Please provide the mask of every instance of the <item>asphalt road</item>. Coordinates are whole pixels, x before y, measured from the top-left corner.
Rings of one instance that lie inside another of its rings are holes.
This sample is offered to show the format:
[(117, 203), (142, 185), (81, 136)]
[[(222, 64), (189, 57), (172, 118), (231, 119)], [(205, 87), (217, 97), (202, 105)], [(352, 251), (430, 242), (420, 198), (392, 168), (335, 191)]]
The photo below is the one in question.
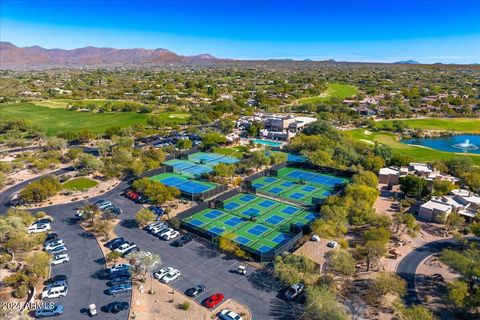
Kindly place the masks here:
[(397, 267), (396, 273), (403, 278), (404, 278), (407, 284), (407, 293), (404, 298), (406, 305), (421, 304), (416, 287), (416, 282), (420, 280), (416, 276), (416, 271), (418, 267), (425, 259), (434, 254), (438, 253), (447, 248), (453, 248), (461, 246), (455, 239), (448, 239), (440, 240), (428, 243), (422, 246), (417, 248), (411, 252), (401, 260)]

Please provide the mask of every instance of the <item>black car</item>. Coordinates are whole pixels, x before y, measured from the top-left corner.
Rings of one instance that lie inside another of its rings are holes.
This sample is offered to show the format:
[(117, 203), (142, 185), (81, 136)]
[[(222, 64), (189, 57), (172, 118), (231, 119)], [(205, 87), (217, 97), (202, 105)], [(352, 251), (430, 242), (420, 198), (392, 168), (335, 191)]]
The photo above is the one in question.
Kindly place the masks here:
[(121, 311), (130, 309), (129, 308), (129, 303), (127, 302), (122, 302), (117, 301), (113, 302), (101, 307), (101, 310), (104, 312), (109, 313), (113, 313), (115, 314)]
[(58, 275), (44, 281), (44, 285), (52, 284), (53, 283), (63, 281), (67, 282), (67, 277), (64, 275)]
[(108, 279), (112, 280), (117, 278), (124, 277), (131, 277), (131, 271), (129, 270), (120, 270), (108, 274)]
[(187, 290), (186, 290), (185, 294), (190, 297), (195, 297), (199, 294), (205, 291), (206, 289), (206, 287), (205, 286), (200, 284), (194, 287), (190, 288)]
[(193, 238), (192, 235), (188, 234), (186, 234), (176, 241), (175, 242), (175, 246), (179, 247), (183, 247), (186, 244), (192, 241)]
[(131, 282), (131, 276), (129, 275), (123, 275), (125, 276), (120, 276), (112, 279), (106, 284), (109, 286), (114, 286), (120, 284), (127, 283)]
[(113, 244), (108, 248), (112, 250), (112, 251), (118, 248), (124, 244), (129, 242), (128, 241), (122, 240), (123, 241), (119, 241)]
[(45, 244), (50, 241), (52, 241), (58, 239), (58, 234), (56, 233), (48, 233), (46, 237), (44, 243)]
[(125, 239), (122, 237), (118, 237), (116, 238), (111, 240), (106, 243), (105, 242), (105, 246), (108, 248), (112, 248), (111, 247), (116, 244), (125, 242)]

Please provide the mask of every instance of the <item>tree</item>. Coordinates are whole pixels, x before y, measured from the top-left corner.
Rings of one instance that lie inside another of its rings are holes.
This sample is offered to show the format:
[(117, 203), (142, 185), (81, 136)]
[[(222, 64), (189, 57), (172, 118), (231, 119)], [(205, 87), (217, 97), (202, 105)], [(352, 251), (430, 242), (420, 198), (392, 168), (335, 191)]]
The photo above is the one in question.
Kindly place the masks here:
[(109, 263), (110, 262), (116, 263), (119, 258), (121, 258), (121, 254), (119, 252), (115, 251), (111, 251), (106, 255), (106, 259)]
[(305, 310), (308, 315), (308, 319), (321, 320), (345, 320), (350, 319), (346, 312), (344, 306), (339, 303), (336, 298), (335, 294), (333, 293), (327, 288), (323, 286), (311, 286), (306, 288), (306, 306)]
[(213, 167), (216, 176), (227, 178), (232, 177), (235, 173), (235, 165), (231, 164), (220, 163)]
[(218, 246), (220, 250), (227, 253), (232, 254), (241, 258), (248, 258), (248, 253), (239, 247), (233, 240), (235, 236), (234, 234), (225, 234), (227, 235), (220, 236), (218, 240)]
[(457, 213), (453, 212), (455, 213), (446, 214), (442, 213), (436, 216), (436, 221), (444, 224), (444, 237), (446, 237), (448, 233), (457, 230), (465, 223), (465, 219)]
[(424, 178), (413, 175), (408, 175), (399, 179), (400, 187), (401, 191), (405, 193), (406, 195), (420, 199), (429, 194), (427, 186), (427, 182)]
[(168, 201), (172, 200), (180, 195), (180, 191), (176, 188), (168, 186), (166, 186), (159, 182), (151, 180), (147, 178), (137, 179), (132, 185), (132, 188), (142, 194), (146, 196), (151, 200), (157, 205), (161, 205)]
[(72, 161), (78, 159), (81, 154), (83, 153), (82, 149), (78, 148), (72, 148), (68, 150), (66, 154), (65, 154), (68, 159), (68, 160)]
[(399, 299), (392, 304), (395, 310), (395, 316), (399, 318), (399, 320), (435, 320), (437, 319), (432, 312), (425, 307), (421, 305), (414, 305), (410, 307), (405, 306), (402, 301)]
[(43, 201), (52, 196), (58, 193), (62, 188), (56, 177), (52, 176), (47, 176), (41, 178), (38, 180), (31, 183), (24, 188), (19, 194), (19, 198), (23, 201), (27, 203), (35, 203)]
[(373, 188), (377, 188), (378, 183), (378, 179), (374, 172), (368, 171), (362, 171), (352, 177), (352, 183), (369, 186), (369, 187)]
[(455, 184), (447, 180), (434, 180), (433, 185), (433, 189), (432, 191), (433, 195), (438, 196), (442, 196), (448, 194), (454, 189), (455, 189)]
[(333, 271), (333, 272), (341, 275), (348, 276), (352, 275), (355, 271), (356, 262), (351, 253), (343, 248), (339, 250), (335, 250), (328, 253), (327, 260), (327, 266), (328, 270)]
[[(414, 216), (411, 214), (400, 211), (400, 212), (395, 213), (393, 216), (393, 220), (395, 229), (395, 233), (401, 235), (406, 231), (411, 237), (415, 237), (418, 233), (420, 231), (421, 227), (417, 222)], [(400, 230), (402, 225), (403, 226), (404, 226), (402, 230)]]
[(225, 136), (219, 132), (215, 131), (209, 131), (202, 136), (202, 142), (205, 149), (206, 149), (217, 146), (217, 145), (226, 143), (227, 141)]
[(85, 154), (84, 152), (84, 154), (80, 156), (78, 163), (79, 168), (80, 168), (86, 171), (95, 171), (100, 170), (103, 166), (103, 161), (96, 157), (91, 154)]
[(282, 152), (270, 152), (270, 159), (271, 164), (275, 165), (283, 163), (287, 161), (288, 157), (288, 156), (286, 153)]
[(159, 255), (138, 251), (140, 252), (135, 252), (128, 255), (129, 263), (133, 266), (132, 271), (133, 275), (139, 277), (141, 281), (146, 281), (146, 276), (157, 264), (161, 264), (161, 259)]
[(228, 134), (232, 132), (235, 127), (235, 125), (233, 121), (226, 118), (221, 118), (218, 123), (219, 129), (223, 134)]
[(193, 144), (193, 142), (189, 139), (180, 139), (179, 141), (178, 139), (177, 145), (176, 145), (179, 150), (187, 150), (192, 148)]
[(135, 219), (138, 224), (140, 228), (142, 228), (148, 224), (156, 219), (156, 215), (150, 210), (146, 208), (140, 208), (142, 209), (138, 210), (135, 216)]
[(256, 151), (252, 152), (251, 157), (252, 164), (258, 169), (263, 168), (261, 167), (266, 166), (270, 165), (271, 161), (270, 157), (267, 156), (264, 151), (258, 150), (260, 151)]
[(159, 115), (151, 115), (148, 119), (146, 123), (155, 129), (164, 129), (166, 125), (166, 122), (163, 116)]
[(45, 150), (61, 150), (65, 148), (67, 144), (67, 142), (65, 139), (59, 138), (51, 138), (47, 140), (47, 143), (45, 147)]
[(280, 281), (288, 285), (291, 285), (297, 283), (302, 282), (306, 284), (313, 284), (318, 280), (320, 276), (317, 270), (317, 267), (315, 263), (306, 257), (289, 254), (283, 258), (281, 256), (277, 256), (275, 263), (275, 272), (276, 276), (280, 279)]
[(376, 277), (374, 281), (373, 290), (377, 293), (379, 297), (384, 296), (388, 294), (392, 294), (396, 295), (400, 297), (406, 293), (406, 282), (400, 277), (394, 273), (380, 272)]
[(50, 267), (50, 263), (51, 255), (45, 252), (35, 252), (28, 255), (25, 260), (25, 268), (26, 272), (29, 276), (29, 280), (32, 285), (36, 284), (40, 278), (43, 278), (47, 276)]

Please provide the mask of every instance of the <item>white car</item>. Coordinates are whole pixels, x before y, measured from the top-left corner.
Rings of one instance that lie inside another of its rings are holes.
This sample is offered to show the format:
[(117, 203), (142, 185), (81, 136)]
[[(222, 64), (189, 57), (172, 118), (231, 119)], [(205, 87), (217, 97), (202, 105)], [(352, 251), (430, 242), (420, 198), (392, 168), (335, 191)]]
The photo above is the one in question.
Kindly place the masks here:
[(112, 206), (112, 203), (109, 201), (105, 201), (101, 203), (96, 206), (101, 210), (103, 210), (107, 208), (108, 207)]
[(67, 286), (67, 282), (63, 280), (59, 281), (49, 284), (45, 287), (43, 291), (48, 291), (52, 289), (56, 289), (65, 287)]
[(147, 225), (146, 229), (150, 231), (154, 229), (158, 226), (162, 226), (166, 225), (162, 222), (161, 222), (157, 221), (159, 222), (154, 222), (148, 225)]
[(171, 228), (167, 228), (157, 234), (160, 237), (162, 237), (167, 234), (174, 231), (175, 230)]
[(49, 246), (53, 246), (57, 244), (63, 244), (63, 239), (57, 238), (58, 239), (54, 239), (49, 241), (44, 244), (45, 248), (45, 249)]
[(243, 320), (243, 318), (239, 315), (231, 310), (225, 309), (226, 310), (222, 310), (219, 316), (220, 319), (223, 320)]
[(169, 227), (165, 225), (160, 225), (158, 226), (157, 226), (153, 228), (152, 228), (150, 232), (155, 235), (156, 235), (168, 229), (169, 229)]
[(64, 246), (63, 241), (62, 239), (58, 239), (50, 242), (45, 246), (45, 250), (48, 251), (49, 251), (61, 246)]
[(160, 280), (163, 283), (168, 284), (175, 280), (179, 277), (181, 276), (181, 274), (179, 270), (175, 269), (174, 270), (164, 275)]
[(125, 253), (131, 249), (136, 247), (136, 244), (132, 243), (125, 243), (123, 244), (114, 250), (115, 251), (121, 254), (123, 254)]
[(174, 271), (175, 269), (172, 267), (165, 267), (154, 273), (154, 278), (159, 279), (159, 280), (164, 276), (170, 272)]
[(115, 271), (126, 270), (130, 270), (132, 266), (131, 265), (127, 263), (122, 263), (124, 264), (116, 264), (112, 267), (107, 270), (111, 273), (117, 272)]
[(175, 238), (181, 234), (178, 231), (174, 230), (171, 231), (165, 234), (163, 234), (162, 238), (167, 241)]
[(66, 253), (61, 254), (55, 255), (51, 262), (52, 265), (55, 265), (65, 263), (68, 261), (69, 261), (69, 255)]
[(63, 297), (67, 295), (68, 291), (68, 287), (65, 285), (66, 286), (61, 286), (49, 289), (42, 292), (42, 299), (47, 299)]
[(49, 231), (51, 230), (51, 228), (50, 224), (42, 224), (40, 225), (36, 224), (32, 224), (28, 229), (28, 233), (39, 233)]

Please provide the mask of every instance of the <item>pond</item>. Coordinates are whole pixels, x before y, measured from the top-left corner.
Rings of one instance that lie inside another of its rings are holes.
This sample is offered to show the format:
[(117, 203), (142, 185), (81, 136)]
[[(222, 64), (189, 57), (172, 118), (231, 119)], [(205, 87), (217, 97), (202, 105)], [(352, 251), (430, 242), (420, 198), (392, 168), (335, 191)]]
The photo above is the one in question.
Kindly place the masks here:
[(402, 142), (412, 145), (418, 145), (432, 148), (437, 150), (449, 152), (464, 152), (469, 153), (480, 154), (480, 135), (454, 135), (452, 136), (447, 136), (432, 138), (417, 138), (402, 140)]

